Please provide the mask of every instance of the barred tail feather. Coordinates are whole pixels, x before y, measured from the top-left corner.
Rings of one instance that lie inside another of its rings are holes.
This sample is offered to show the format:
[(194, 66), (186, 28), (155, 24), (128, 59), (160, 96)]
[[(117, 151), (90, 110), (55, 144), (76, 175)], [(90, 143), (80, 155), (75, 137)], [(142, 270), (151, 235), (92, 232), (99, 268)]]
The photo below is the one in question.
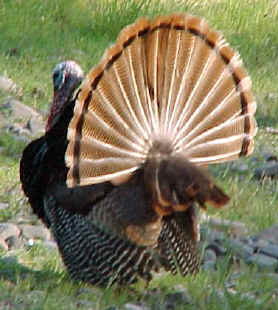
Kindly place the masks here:
[(69, 143), (66, 154), (66, 162), (69, 168), (67, 183), (70, 186), (92, 184), (108, 181), (119, 184), (122, 179), (126, 179), (149, 160), (151, 150), (156, 141), (165, 141), (171, 146), (171, 156), (181, 156), (198, 166), (235, 159), (250, 154), (253, 150), (253, 140), (257, 128), (254, 116), (256, 105), (251, 90), (251, 81), (242, 65), (240, 57), (227, 43), (220, 33), (212, 30), (204, 19), (188, 15), (171, 15), (150, 20), (142, 18), (122, 31), (115, 45), (108, 49), (99, 65), (94, 67), (83, 84), (75, 108), (74, 116), (70, 124), (68, 132)]

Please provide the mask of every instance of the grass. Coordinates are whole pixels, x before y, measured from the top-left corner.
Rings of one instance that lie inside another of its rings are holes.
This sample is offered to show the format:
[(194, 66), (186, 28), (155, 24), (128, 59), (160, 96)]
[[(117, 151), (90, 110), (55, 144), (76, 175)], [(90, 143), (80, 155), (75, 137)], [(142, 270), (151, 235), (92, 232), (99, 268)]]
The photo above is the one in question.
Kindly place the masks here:
[[(187, 12), (205, 17), (214, 28), (221, 30), (230, 44), (239, 51), (253, 82), (253, 90), (258, 103), (257, 117), (259, 128), (254, 156), (241, 161), (240, 165), (248, 164), (248, 171), (234, 171), (230, 165), (223, 165), (212, 168), (216, 180), (233, 198), (229, 206), (220, 210), (210, 210), (211, 214), (227, 219), (245, 222), (252, 235), (270, 226), (277, 221), (278, 190), (276, 182), (260, 183), (253, 179), (253, 169), (263, 162), (265, 153), (278, 154), (278, 137), (264, 133), (265, 126), (278, 127), (278, 97), (277, 93), (278, 77), (278, 3), (273, 0), (206, 0), (168, 0), (127, 1), (121, 0), (63, 0), (57, 1), (43, 0), (0, 0), (0, 74), (8, 76), (23, 90), (22, 102), (44, 112), (48, 111), (48, 106), (52, 92), (51, 74), (55, 64), (64, 59), (73, 59), (80, 63), (86, 72), (99, 61), (104, 51), (116, 38), (121, 29), (143, 15), (152, 16), (173, 12)], [(154, 280), (149, 289), (158, 288), (160, 295), (146, 296), (142, 282), (135, 286), (137, 293), (124, 289), (118, 294), (112, 289), (102, 290), (71, 281), (67, 275), (58, 255), (39, 245), (29, 250), (20, 250), (13, 252), (0, 252), (0, 309), (103, 309), (113, 306), (122, 307), (126, 302), (137, 303), (143, 301), (149, 305), (159, 304), (160, 310), (165, 308), (164, 297), (178, 285), (186, 287), (194, 302), (193, 305), (181, 306), (181, 309), (278, 309), (278, 305), (272, 294), (278, 284), (269, 276), (247, 266), (241, 266), (240, 275), (234, 280), (235, 294), (224, 285), (236, 271), (236, 266), (230, 264), (228, 258), (219, 264), (216, 273), (203, 271), (196, 277), (183, 278), (166, 275)], [(10, 220), (19, 213), (28, 213), (29, 209), (21, 192), (18, 175), (18, 164), (24, 143), (15, 141), (9, 133), (0, 133), (0, 202), (9, 203), (9, 208), (0, 211), (0, 222)], [(249, 299), (244, 293), (257, 296)], [(41, 96), (36, 95), (36, 90), (40, 90)]]

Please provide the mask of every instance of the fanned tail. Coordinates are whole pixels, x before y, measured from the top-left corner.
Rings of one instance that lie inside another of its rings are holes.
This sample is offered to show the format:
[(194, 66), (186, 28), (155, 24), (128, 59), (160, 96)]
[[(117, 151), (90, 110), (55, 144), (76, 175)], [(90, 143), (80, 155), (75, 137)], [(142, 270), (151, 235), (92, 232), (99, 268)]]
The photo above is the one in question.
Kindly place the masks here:
[(74, 115), (69, 127), (68, 134), (69, 143), (66, 154), (66, 161), (69, 168), (67, 182), (69, 186), (93, 184), (108, 181), (117, 184), (126, 181), (131, 175), (148, 161), (156, 142), (169, 144), (172, 156), (180, 156), (199, 166), (236, 159), (241, 156), (246, 156), (252, 152), (257, 127), (254, 117), (256, 106), (251, 90), (251, 81), (242, 65), (240, 57), (226, 42), (220, 33), (213, 31), (203, 19), (188, 15), (171, 15), (150, 20), (142, 18), (122, 31), (115, 45), (108, 49), (99, 65), (93, 68), (83, 85), (76, 104)]

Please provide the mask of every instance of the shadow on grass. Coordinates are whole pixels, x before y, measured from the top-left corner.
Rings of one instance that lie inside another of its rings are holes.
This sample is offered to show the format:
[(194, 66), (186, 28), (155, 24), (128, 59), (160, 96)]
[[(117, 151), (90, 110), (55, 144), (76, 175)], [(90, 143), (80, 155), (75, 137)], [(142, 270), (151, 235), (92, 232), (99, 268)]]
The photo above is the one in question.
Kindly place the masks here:
[(54, 271), (50, 268), (44, 268), (44, 270), (35, 270), (28, 267), (18, 262), (17, 257), (13, 256), (9, 257), (0, 257), (0, 281), (7, 281), (17, 285), (20, 281), (28, 280), (32, 286), (38, 287), (42, 287), (46, 285), (51, 286), (61, 282), (61, 278), (63, 279), (67, 278), (67, 275), (63, 273)]

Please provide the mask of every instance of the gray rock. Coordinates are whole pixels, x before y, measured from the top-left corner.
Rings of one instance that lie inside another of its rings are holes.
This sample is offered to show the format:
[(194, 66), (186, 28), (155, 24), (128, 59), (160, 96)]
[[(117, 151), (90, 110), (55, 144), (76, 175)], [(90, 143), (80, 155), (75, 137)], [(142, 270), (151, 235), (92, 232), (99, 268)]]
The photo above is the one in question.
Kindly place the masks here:
[(20, 212), (10, 220), (20, 226), (20, 224), (29, 224), (34, 225), (40, 223), (38, 224), (42, 223), (38, 220), (38, 218), (35, 214), (31, 213), (32, 211), (26, 199), (26, 202), (24, 202), (24, 211)]
[(229, 166), (232, 171), (241, 172), (247, 172), (249, 170), (249, 166), (245, 163), (238, 162), (234, 162), (229, 165)]
[(7, 244), (9, 249), (19, 249), (24, 247), (24, 240), (23, 242), (22, 238), (16, 236), (12, 236), (6, 239), (6, 244)]
[(44, 121), (40, 113), (39, 113), (30, 107), (25, 105), (16, 99), (10, 98), (5, 101), (1, 106), (0, 115), (3, 120), (4, 124), (11, 132), (28, 135), (32, 134), (41, 135), (44, 131)]
[(124, 305), (124, 309), (127, 310), (148, 310), (150, 309), (142, 305), (128, 303)]
[(256, 239), (259, 240), (259, 239), (266, 240), (269, 242), (272, 242), (274, 244), (278, 244), (278, 224), (274, 224), (274, 225), (267, 229), (266, 229), (258, 234), (257, 236), (256, 234)]
[(8, 208), (9, 206), (9, 204), (7, 203), (0, 203), (0, 210), (4, 210)]
[(275, 154), (267, 152), (268, 153), (263, 154), (263, 156), (264, 160), (268, 162), (273, 161), (273, 162), (276, 161), (277, 163), (278, 159), (277, 156)]
[(26, 144), (29, 142), (30, 142), (30, 135), (31, 135), (30, 131), (22, 127), (23, 126), (16, 123), (13, 123), (3, 128), (9, 135), (14, 141), (15, 145), (17, 143), (22, 143), (22, 142)]
[(8, 243), (7, 245), (6, 240), (10, 237), (14, 236), (18, 237), (20, 235), (20, 231), (18, 227), (14, 224), (10, 223), (0, 223), (0, 245), (3, 249), (8, 250), (9, 248)]
[(256, 248), (256, 250), (261, 248), (266, 247), (270, 244), (269, 241), (263, 239), (259, 239), (250, 244), (252, 247)]
[(274, 271), (277, 269), (278, 265), (278, 260), (272, 257), (267, 256), (262, 254), (255, 254), (246, 259), (246, 263), (255, 265), (260, 269), (258, 270), (267, 271)]
[(259, 253), (261, 253), (278, 259), (278, 245), (269, 245), (264, 247), (263, 247), (259, 249)]
[(208, 228), (204, 226), (200, 228), (200, 236), (201, 240), (209, 243), (212, 242), (217, 241), (221, 241), (225, 239), (226, 238), (224, 233), (223, 232)]
[(213, 261), (215, 262), (217, 258), (215, 251), (209, 248), (207, 249), (206, 249), (204, 253), (204, 258), (202, 259), (206, 262), (207, 261)]
[(1, 113), (11, 117), (12, 119), (17, 120), (28, 120), (32, 118), (33, 117), (37, 118), (41, 118), (41, 115), (36, 111), (30, 107), (25, 105), (18, 100), (11, 98), (7, 100), (6, 100), (2, 106), (1, 107)]
[(245, 244), (238, 240), (234, 239), (228, 239), (227, 242), (228, 247), (231, 249), (232, 253), (241, 258), (245, 260), (246, 260), (251, 256), (253, 255), (254, 251), (254, 249), (250, 246)]
[(175, 309), (179, 306), (183, 306), (187, 304), (192, 304), (192, 300), (190, 296), (185, 288), (183, 288), (183, 289), (176, 292), (171, 293), (166, 295), (164, 299), (165, 308), (169, 310)]
[(216, 270), (216, 261), (205, 261), (202, 266), (203, 269), (207, 271)]
[(0, 75), (0, 91), (7, 93), (10, 93), (15, 94), (21, 96), (22, 94), (22, 89), (16, 85), (16, 83), (9, 78), (4, 76)]
[(35, 239), (50, 240), (51, 238), (51, 234), (49, 230), (43, 226), (41, 225), (33, 225), (23, 224), (18, 226), (20, 228), (22, 232), (22, 236), (26, 239)]
[(235, 221), (231, 221), (223, 219), (210, 217), (208, 223), (209, 226), (215, 229), (222, 231), (226, 231), (233, 234), (234, 235), (238, 236), (245, 235), (248, 233), (248, 230), (245, 224), (241, 222)]
[(253, 240), (248, 236), (240, 236), (238, 239), (239, 241), (246, 245), (254, 246), (253, 245)]
[(266, 162), (262, 167), (256, 168), (254, 174), (255, 178), (259, 179), (268, 178), (277, 178), (278, 176), (278, 162), (272, 161), (268, 162)]
[(4, 240), (11, 236), (19, 236), (20, 232), (19, 228), (14, 224), (8, 223), (0, 223), (0, 239), (4, 239)]
[(44, 131), (44, 125), (45, 127), (43, 120), (41, 118), (37, 118), (33, 117), (27, 122), (26, 127), (33, 133), (43, 133)]
[(222, 245), (218, 242), (215, 241), (215, 242), (208, 243), (206, 248), (208, 249), (212, 249), (216, 254), (218, 256), (225, 256), (223, 255), (227, 254), (227, 248)]
[(56, 242), (48, 240), (47, 240), (43, 242), (43, 245), (48, 248), (54, 250), (58, 250), (58, 246), (57, 246)]

